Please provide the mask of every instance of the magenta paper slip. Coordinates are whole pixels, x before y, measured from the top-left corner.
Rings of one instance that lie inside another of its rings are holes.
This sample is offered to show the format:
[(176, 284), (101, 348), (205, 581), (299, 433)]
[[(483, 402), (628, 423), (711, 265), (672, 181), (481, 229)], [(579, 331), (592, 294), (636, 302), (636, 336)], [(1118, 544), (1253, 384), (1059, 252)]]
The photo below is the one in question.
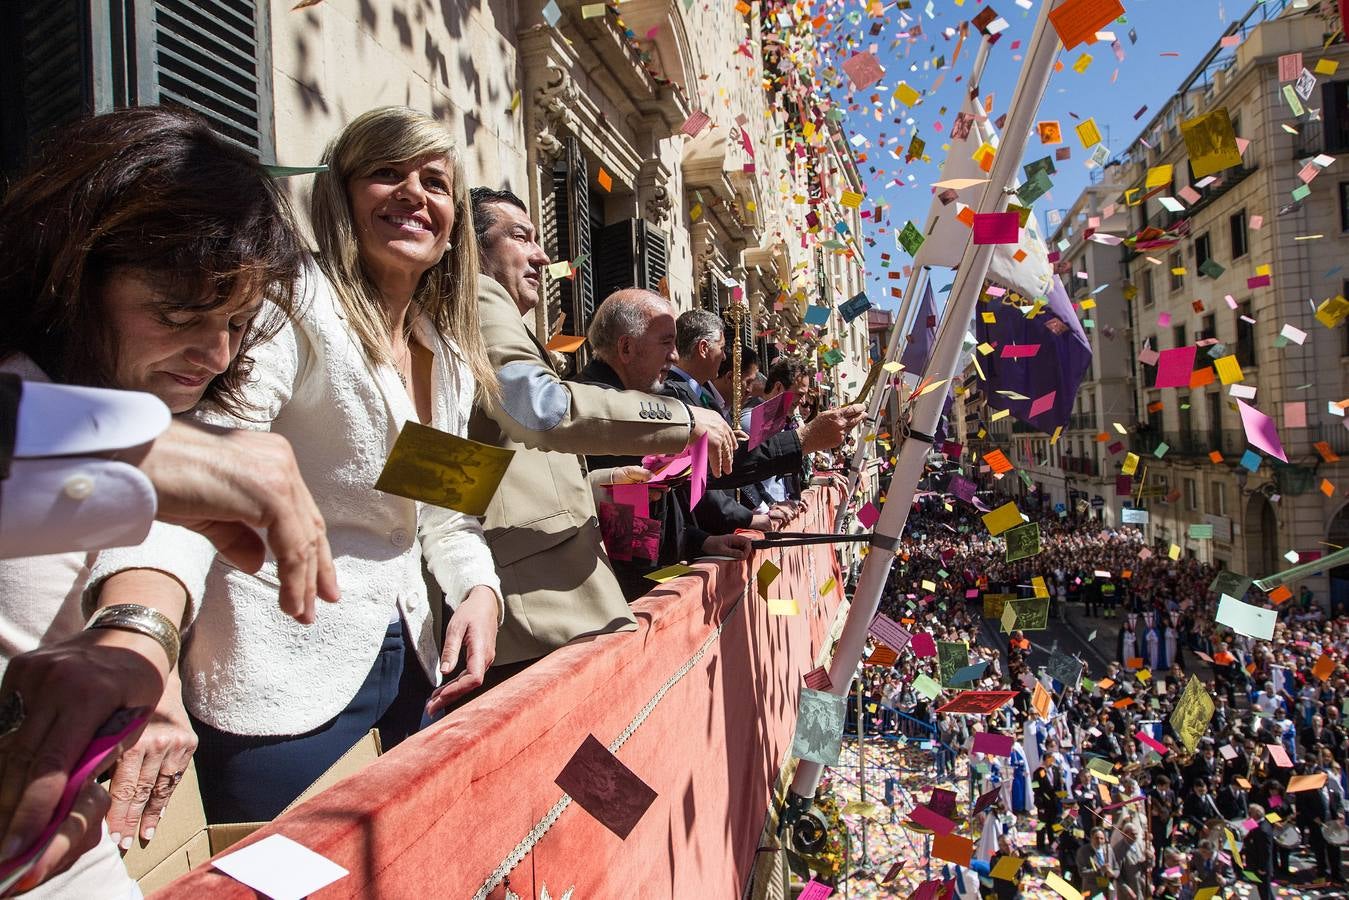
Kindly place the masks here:
[(1002, 346), (1000, 354), (1001, 358), (1019, 359), (1020, 358), (1032, 358), (1036, 356), (1041, 348), (1041, 344), (1006, 344)]
[(1008, 244), (1017, 243), (1020, 220), (1019, 214), (1015, 212), (1002, 212), (1000, 213), (975, 213), (973, 225), (973, 243), (977, 245), (994, 244)]
[(787, 391), (751, 409), (749, 414), (748, 449), (754, 449), (766, 440), (780, 432), (786, 425), (795, 397), (793, 392)]
[(617, 505), (631, 507), (635, 516), (648, 519), (650, 515), (649, 502), (649, 490), (645, 483), (637, 484), (617, 484), (610, 486), (614, 500)]
[(1177, 387), (1189, 387), (1197, 346), (1186, 346), (1163, 351), (1159, 355), (1155, 388)]
[(1011, 735), (1005, 735), (986, 732), (978, 732), (974, 734), (973, 752), (980, 752), (999, 757), (1010, 757), (1014, 739)]
[(920, 804), (916, 806), (909, 815), (910, 820), (922, 827), (943, 835), (949, 834), (955, 830), (955, 823), (949, 819)]
[(873, 528), (879, 519), (880, 513), (877, 507), (872, 502), (868, 502), (857, 511), (857, 520), (866, 528)]
[(690, 491), (690, 509), (696, 508), (703, 495), (707, 480), (708, 469), (707, 464), (708, 438), (705, 433), (693, 445), (690, 452), (692, 468)]
[(147, 720), (149, 710), (138, 708), (118, 710), (97, 732), (87, 748), (69, 772), (67, 783), (50, 822), (34, 843), (16, 857), (0, 865), (0, 893), (7, 891), (25, 876), (50, 844), (60, 827), (65, 821), (83, 787), (103, 769), (109, 757), (116, 752), (120, 743), (141, 728)]
[(1168, 748), (1163, 744), (1157, 741), (1141, 729), (1135, 734), (1135, 738), (1160, 755), (1164, 755), (1168, 752)]
[(1260, 450), (1285, 463), (1288, 461), (1273, 419), (1238, 398), (1237, 404), (1248, 443)]
[(936, 649), (935, 642), (931, 635), (927, 633), (917, 633), (912, 636), (910, 645), (915, 655), (920, 658), (924, 658), (936, 656)]
[(833, 894), (834, 888), (812, 878), (798, 896), (798, 900), (826, 900)]

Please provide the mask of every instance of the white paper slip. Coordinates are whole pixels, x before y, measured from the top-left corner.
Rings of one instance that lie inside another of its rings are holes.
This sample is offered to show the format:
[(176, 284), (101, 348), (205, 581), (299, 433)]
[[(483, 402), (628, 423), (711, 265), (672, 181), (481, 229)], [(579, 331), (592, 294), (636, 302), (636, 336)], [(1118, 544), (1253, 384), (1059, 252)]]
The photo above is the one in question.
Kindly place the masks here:
[(347, 870), (295, 841), (282, 835), (271, 835), (263, 840), (215, 860), (212, 866), (234, 879), (274, 900), (300, 900), (349, 874)]
[(1214, 621), (1228, 626), (1238, 633), (1259, 639), (1272, 640), (1277, 619), (1276, 611), (1254, 606), (1222, 594)]

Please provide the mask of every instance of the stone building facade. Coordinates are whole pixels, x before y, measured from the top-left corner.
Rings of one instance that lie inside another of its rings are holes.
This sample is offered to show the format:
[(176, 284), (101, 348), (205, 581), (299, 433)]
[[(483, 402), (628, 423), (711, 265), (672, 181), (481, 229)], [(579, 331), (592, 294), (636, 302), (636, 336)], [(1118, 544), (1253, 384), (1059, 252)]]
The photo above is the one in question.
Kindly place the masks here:
[[(863, 193), (856, 162), (808, 67), (789, 63), (811, 41), (810, 26), (788, 3), (761, 3), (744, 15), (732, 5), (635, 0), (619, 5), (539, 2), (432, 3), (427, 0), (323, 0), (304, 6), (248, 0), (55, 0), (39, 4), (6, 4), (0, 18), (0, 168), (17, 171), (33, 138), (81, 113), (160, 102), (193, 106), (268, 164), (315, 165), (326, 142), (357, 114), (377, 105), (405, 103), (446, 121), (463, 148), (472, 183), (511, 188), (529, 203), (553, 259), (578, 263), (570, 277), (551, 279), (533, 326), (542, 335), (582, 333), (596, 305), (617, 287), (638, 285), (665, 292), (681, 310), (699, 306), (737, 316), (744, 338), (766, 354), (829, 355), (822, 386), (835, 398), (865, 377), (868, 339), (865, 316), (846, 324), (835, 313), (823, 327), (804, 324), (808, 304), (835, 306), (863, 290), (860, 211), (839, 202), (846, 192)], [(710, 119), (694, 136), (680, 130), (696, 111)], [(306, 176), (287, 182), (298, 200), (307, 194)]]
[[(1195, 369), (1203, 369), (1220, 356), (1235, 356), (1243, 376), (1240, 382), (1157, 389), (1155, 367), (1137, 366), (1134, 386), (1139, 421), (1129, 445), (1148, 466), (1149, 536), (1180, 545), (1185, 553), (1257, 577), (1285, 568), (1290, 550), (1306, 559), (1349, 536), (1344, 509), (1349, 469), (1315, 449), (1322, 440), (1334, 455), (1349, 452), (1349, 434), (1331, 407), (1346, 396), (1349, 350), (1344, 325), (1329, 331), (1313, 316), (1316, 304), (1347, 291), (1343, 266), (1349, 246), (1349, 179), (1343, 170), (1349, 146), (1349, 47), (1325, 43), (1337, 26), (1316, 11), (1288, 6), (1231, 26), (1235, 49), (1217, 47), (1152, 120), (1125, 155), (1131, 233), (1152, 226), (1164, 243), (1125, 254), (1135, 354), (1198, 344)], [(1179, 123), (1224, 107), (1245, 147), (1241, 162), (1208, 179), (1193, 179)], [(1248, 446), (1236, 400), (1253, 387), (1255, 394), (1245, 399), (1275, 420), (1289, 463), (1262, 457), (1254, 472), (1240, 464)], [(1312, 69), (1323, 59), (1339, 64), (1338, 73), (1316, 75), (1302, 113), (1296, 114), (1283, 91), (1293, 80), (1280, 77), (1280, 59), (1301, 53), (1301, 68)], [(1349, 591), (1349, 572), (1338, 571), (1309, 582), (1320, 598)], [(1148, 171), (1173, 165), (1171, 182), (1147, 186)], [(1295, 199), (1312, 157), (1327, 164)], [(1281, 336), (1289, 326), (1308, 335), (1302, 344)], [(1191, 537), (1194, 526), (1212, 526), (1213, 538)]]

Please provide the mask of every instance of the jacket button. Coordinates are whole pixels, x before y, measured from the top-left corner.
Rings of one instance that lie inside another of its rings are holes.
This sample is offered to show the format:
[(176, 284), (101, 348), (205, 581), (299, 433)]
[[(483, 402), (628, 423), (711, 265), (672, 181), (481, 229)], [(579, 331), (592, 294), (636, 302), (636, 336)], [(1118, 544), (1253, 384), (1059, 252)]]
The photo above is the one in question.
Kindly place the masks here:
[(67, 479), (63, 485), (63, 492), (69, 499), (78, 501), (86, 499), (93, 493), (94, 485), (93, 478), (86, 474), (77, 474)]
[(409, 533), (404, 529), (398, 528), (390, 531), (390, 541), (391, 545), (401, 548), (407, 546), (409, 539)]

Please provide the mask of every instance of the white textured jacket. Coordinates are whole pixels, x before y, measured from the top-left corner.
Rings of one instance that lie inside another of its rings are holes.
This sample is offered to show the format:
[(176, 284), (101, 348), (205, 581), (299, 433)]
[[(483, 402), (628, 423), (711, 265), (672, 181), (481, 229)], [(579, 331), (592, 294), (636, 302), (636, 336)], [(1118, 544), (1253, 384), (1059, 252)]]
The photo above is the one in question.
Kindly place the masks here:
[[(245, 422), (214, 412), (198, 413), (202, 420), (227, 426), (271, 430), (290, 440), (305, 481), (325, 519), (342, 599), (337, 604), (319, 603), (314, 625), (298, 624), (279, 610), (275, 559), (269, 558), (258, 574), (246, 574), (218, 556), (207, 540), (185, 529), (157, 523), (142, 546), (100, 554), (90, 578), (86, 606), (107, 576), (132, 567), (159, 569), (177, 578), (188, 590), (189, 625), (180, 666), (186, 708), (199, 719), (225, 732), (247, 735), (294, 735), (311, 731), (347, 707), (370, 670), (396, 609), (432, 685), (439, 684), (437, 642), (421, 566), (423, 558), (454, 608), (473, 586), (486, 585), (502, 597), (494, 564), (477, 519), (373, 489), (403, 423), (416, 418), (415, 408), (392, 367), (372, 368), (346, 322), (338, 302), (321, 271), (311, 261), (301, 282), (302, 313), (269, 343), (256, 349), (247, 400), (258, 413)], [(419, 340), (434, 351), (432, 427), (464, 436), (476, 386), (457, 350), (422, 317), (415, 322)]]

